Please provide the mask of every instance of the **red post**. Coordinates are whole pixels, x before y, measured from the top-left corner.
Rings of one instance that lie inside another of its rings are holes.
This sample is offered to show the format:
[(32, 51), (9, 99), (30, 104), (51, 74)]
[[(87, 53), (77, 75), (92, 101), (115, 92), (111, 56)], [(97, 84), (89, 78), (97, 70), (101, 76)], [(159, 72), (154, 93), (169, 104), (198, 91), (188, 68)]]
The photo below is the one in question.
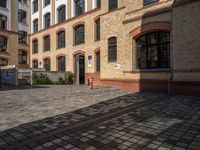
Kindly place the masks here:
[(90, 89), (93, 89), (93, 78), (90, 78), (89, 81)]

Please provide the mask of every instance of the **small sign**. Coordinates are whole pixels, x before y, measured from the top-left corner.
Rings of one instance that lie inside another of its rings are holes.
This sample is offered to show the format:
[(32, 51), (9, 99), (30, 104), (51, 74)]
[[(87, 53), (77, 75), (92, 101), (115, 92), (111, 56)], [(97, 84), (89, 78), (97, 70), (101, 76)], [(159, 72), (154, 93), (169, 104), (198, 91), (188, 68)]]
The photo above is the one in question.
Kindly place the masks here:
[(92, 60), (92, 56), (90, 56), (92, 55), (88, 56), (88, 67), (92, 67), (92, 62), (93, 64)]
[(115, 64), (115, 66), (114, 66), (116, 70), (117, 70), (121, 69), (121, 65), (119, 64)]

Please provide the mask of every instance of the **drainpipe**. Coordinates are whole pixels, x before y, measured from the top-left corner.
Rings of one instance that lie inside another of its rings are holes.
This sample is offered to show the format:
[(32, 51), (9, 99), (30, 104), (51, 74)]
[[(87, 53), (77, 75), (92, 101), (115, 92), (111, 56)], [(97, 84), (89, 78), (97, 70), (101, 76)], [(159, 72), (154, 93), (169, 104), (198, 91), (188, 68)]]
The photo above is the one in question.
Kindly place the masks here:
[(174, 38), (173, 33), (173, 15), (174, 17), (173, 13), (174, 3), (177, 1), (175, 0), (174, 1), (171, 8), (171, 35), (170, 33), (171, 37), (171, 43), (170, 41), (171, 47), (171, 75), (168, 80), (168, 94), (171, 95), (171, 82), (173, 81), (174, 77), (174, 73), (173, 64), (174, 66), (173, 61), (173, 42)]

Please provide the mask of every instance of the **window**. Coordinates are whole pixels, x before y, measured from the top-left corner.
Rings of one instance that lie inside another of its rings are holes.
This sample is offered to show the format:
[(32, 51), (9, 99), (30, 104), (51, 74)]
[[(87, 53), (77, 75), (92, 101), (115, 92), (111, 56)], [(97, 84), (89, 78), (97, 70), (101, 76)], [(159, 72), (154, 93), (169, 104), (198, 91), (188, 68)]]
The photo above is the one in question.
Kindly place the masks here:
[(50, 60), (51, 59), (48, 58), (44, 59), (44, 68), (47, 70), (45, 71), (50, 71)]
[(97, 8), (101, 7), (101, 0), (96, 0), (97, 2)]
[(45, 36), (44, 39), (44, 51), (49, 51), (50, 49), (50, 36), (48, 35), (49, 36)]
[(46, 28), (50, 26), (51, 19), (50, 18), (50, 13), (48, 13), (44, 15), (44, 28)]
[(0, 29), (7, 29), (7, 17), (3, 15), (0, 15)]
[(60, 48), (64, 48), (65, 46), (65, 31), (61, 31), (57, 33), (57, 48), (59, 49)]
[(85, 0), (74, 0), (75, 6), (75, 16), (78, 16), (85, 12)]
[(32, 48), (33, 54), (38, 53), (38, 40), (37, 39), (33, 41), (32, 44)]
[(50, 0), (44, 0), (44, 7), (50, 4)]
[(18, 34), (18, 42), (21, 43), (26, 43), (27, 41), (27, 32), (23, 31), (19, 31)]
[(38, 30), (38, 19), (35, 19), (33, 22), (33, 32), (37, 32)]
[(112, 37), (108, 39), (108, 62), (112, 62), (117, 61), (117, 38), (116, 37)]
[(67, 6), (63, 5), (57, 9), (57, 11), (58, 17), (57, 15), (58, 19), (57, 17), (58, 23), (59, 23), (65, 20), (66, 20), (66, 7)]
[(32, 68), (38, 68), (38, 60), (33, 60), (32, 66), (34, 67)]
[(137, 59), (137, 65), (139, 69), (159, 68), (169, 68), (170, 66), (170, 33), (168, 32), (151, 32), (153, 33), (149, 33), (142, 36), (137, 39), (136, 40)]
[(27, 0), (17, 0), (22, 4), (27, 4)]
[(154, 3), (160, 0), (144, 0), (144, 5), (146, 5)]
[(7, 7), (7, 0), (0, 0), (0, 7), (8, 8)]
[(118, 0), (109, 0), (109, 11), (110, 11), (114, 10), (118, 8)]
[(27, 58), (27, 52), (22, 50), (20, 50), (19, 53), (19, 64), (27, 64), (27, 60), (28, 56)]
[(0, 52), (6, 52), (7, 50), (7, 38), (0, 36)]
[(95, 21), (95, 29), (96, 31), (95, 36), (95, 40), (98, 41), (100, 40), (100, 19), (99, 19)]
[(100, 72), (100, 52), (99, 50), (96, 54), (96, 72)]
[(38, 0), (34, 0), (33, 3), (33, 13), (37, 12), (38, 10)]
[(65, 59), (65, 57), (63, 56), (61, 56), (57, 58), (58, 64), (58, 71), (63, 72), (66, 70)]
[(80, 25), (78, 26), (74, 29), (75, 31), (75, 45), (76, 45), (80, 44), (85, 43), (85, 36), (84, 25)]
[(1, 58), (0, 59), (0, 66), (7, 66), (8, 64), (8, 60)]
[(23, 10), (19, 10), (18, 15), (18, 21), (22, 23), (26, 23), (26, 12)]

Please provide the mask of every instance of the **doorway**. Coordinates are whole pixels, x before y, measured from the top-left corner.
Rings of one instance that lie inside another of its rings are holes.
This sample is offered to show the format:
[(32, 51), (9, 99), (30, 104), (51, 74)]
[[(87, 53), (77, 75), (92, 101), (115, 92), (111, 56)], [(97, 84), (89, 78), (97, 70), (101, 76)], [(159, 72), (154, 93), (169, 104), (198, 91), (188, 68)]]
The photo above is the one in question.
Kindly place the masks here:
[(76, 80), (76, 84), (80, 85), (81, 84), (85, 84), (85, 59), (84, 55), (79, 55), (75, 56), (75, 68)]

